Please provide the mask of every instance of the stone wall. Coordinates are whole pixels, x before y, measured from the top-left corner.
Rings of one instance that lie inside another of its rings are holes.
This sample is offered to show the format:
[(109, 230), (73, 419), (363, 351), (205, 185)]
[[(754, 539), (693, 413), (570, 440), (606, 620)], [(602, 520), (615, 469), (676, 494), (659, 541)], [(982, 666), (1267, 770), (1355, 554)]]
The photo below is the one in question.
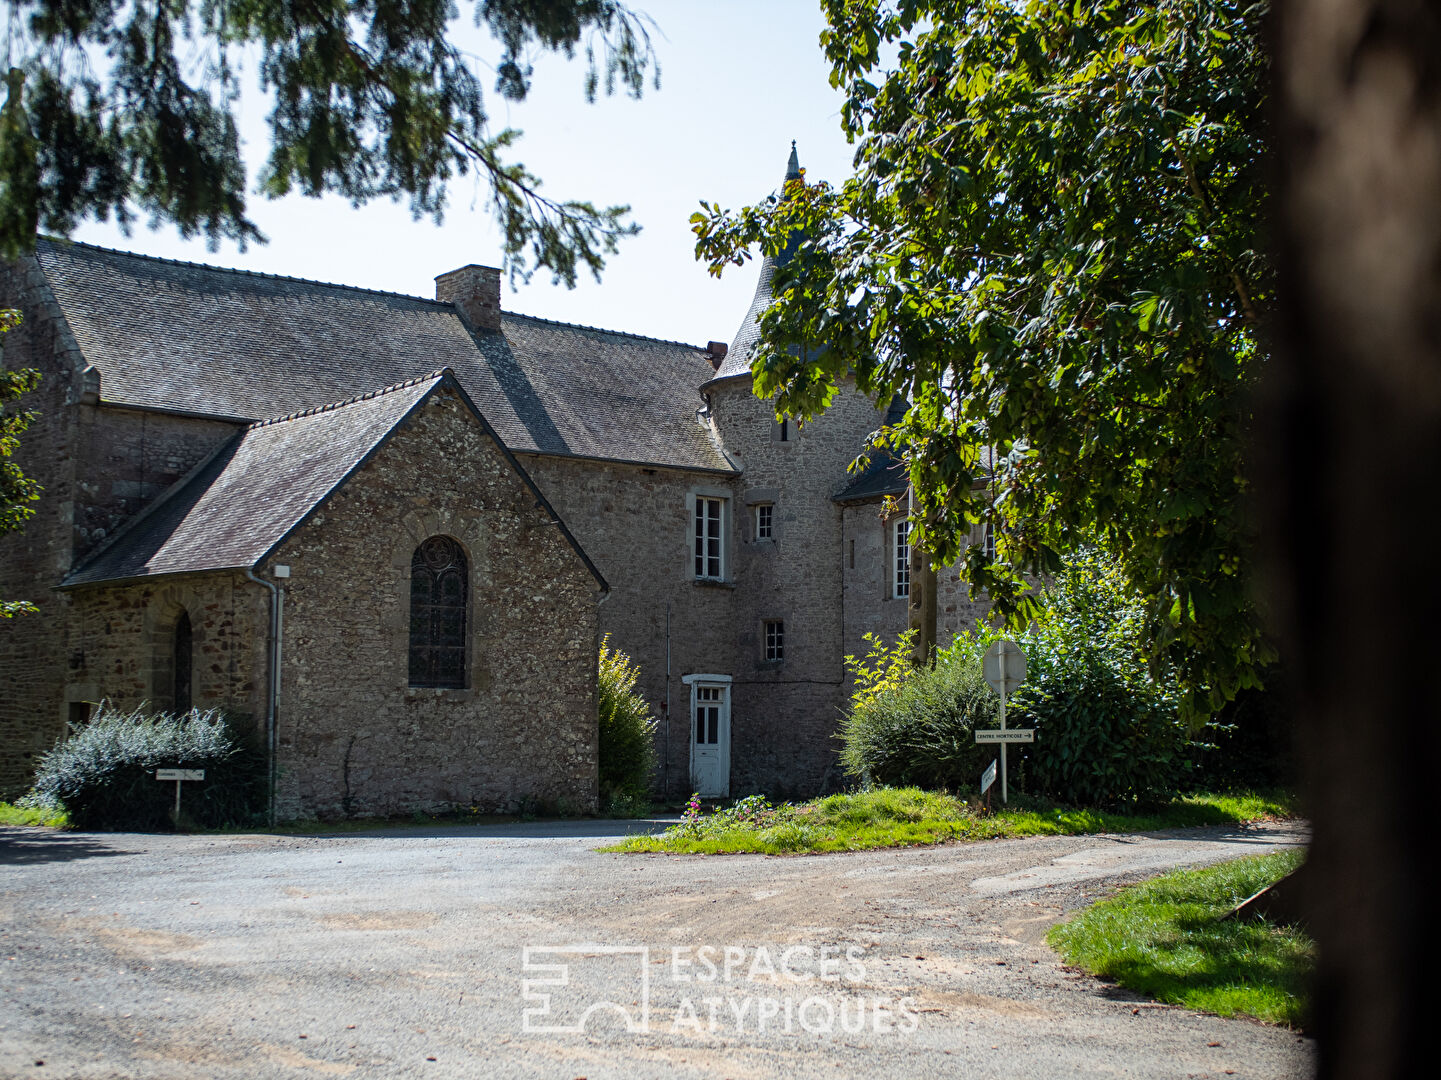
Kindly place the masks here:
[[(689, 795), (689, 689), (679, 681), (682, 675), (695, 672), (729, 672), (734, 652), (733, 585), (696, 582), (691, 563), (691, 516), (695, 492), (733, 497), (732, 478), (725, 475), (524, 454), (520, 459), (612, 587), (600, 610), (600, 629), (641, 668), (638, 687), (661, 722), (656, 736), (660, 764), (654, 785), (656, 792), (674, 797)], [(668, 608), (671, 678), (666, 677)]]
[[(433, 396), (374, 457), (274, 554), (260, 574), (285, 564), (283, 654), (279, 724), (279, 811), (282, 817), (388, 813), (475, 805), (488, 811), (547, 806), (592, 811), (597, 801), (596, 748), (597, 582), (551, 518), (464, 405), (449, 392)], [(409, 581), (412, 554), (423, 539), (450, 535), (466, 549), (470, 576), (469, 615), (472, 647), (466, 689), (422, 689), (408, 687)]]
[(217, 447), (240, 431), (239, 425), (223, 421), (107, 406), (81, 406), (75, 410), (79, 427), (74, 544), (76, 561), (84, 558), (117, 529), (177, 481)]
[(65, 648), (65, 623), (69, 599), (50, 590), (71, 567), (77, 437), (74, 385), (82, 360), (33, 259), (24, 259), (12, 264), (0, 263), (0, 307), (19, 308), (25, 320), (20, 327), (0, 337), (6, 369), (35, 368), (42, 372), (41, 385), (17, 405), (37, 413), (11, 461), (43, 486), (40, 501), (30, 504), (36, 513), (20, 531), (0, 533), (0, 600), (30, 600), (40, 610), (36, 614), (0, 620), (0, 798), (10, 799), (28, 789), (37, 756), (50, 748), (62, 734), (67, 713), (61, 692), (71, 660)]
[(0, 620), (0, 797), (9, 798), (27, 789), (37, 755), (52, 746), (64, 732), (66, 721), (81, 715), (74, 703), (99, 699), (84, 647), (71, 641), (70, 608), (75, 598), (52, 589), (76, 563), (237, 429), (224, 422), (116, 408), (96, 403), (94, 380), (33, 258), (0, 265), (0, 306), (20, 308), (25, 322), (3, 340), (4, 365), (11, 368), (31, 367), (42, 371), (42, 385), (22, 404), (37, 413), (13, 460), (44, 488), (34, 516), (19, 533), (0, 534), (0, 599), (29, 599), (40, 612), (20, 619)]
[[(896, 514), (882, 519), (883, 501), (879, 500), (847, 504), (844, 511), (844, 572), (845, 653), (860, 656), (869, 651), (863, 635), (874, 634), (890, 646), (908, 627), (907, 600), (894, 598), (895, 550), (894, 527)], [(970, 629), (986, 618), (990, 606), (984, 594), (973, 595), (970, 586), (961, 580), (958, 567), (940, 567), (937, 572), (937, 646), (948, 647), (956, 634)], [(973, 545), (981, 541), (980, 527), (974, 527), (969, 540)]]
[[(711, 388), (712, 414), (725, 447), (744, 467), (736, 510), (740, 536), (736, 576), (737, 655), (734, 662), (733, 707), (735, 711), (733, 792), (761, 790), (784, 796), (809, 795), (835, 789), (845, 781), (837, 767), (836, 727), (845, 698), (844, 646), (845, 604), (841, 506), (832, 498), (849, 483), (847, 469), (885, 415), (847, 384), (824, 414), (804, 426), (786, 425), (784, 442), (771, 403), (754, 397), (749, 379), (736, 379)], [(767, 619), (782, 619), (785, 627), (785, 660), (779, 664), (765, 662), (761, 626)], [(771, 503), (775, 537), (769, 541), (755, 539), (755, 506)]]
[(173, 708), (175, 629), (183, 611), (189, 615), (192, 628), (192, 703), (196, 708), (222, 708), (245, 730), (260, 732), (264, 725), (268, 668), (265, 648), (269, 616), (269, 591), (233, 572), (155, 578), (135, 585), (93, 586), (70, 591), (71, 611), (66, 637), (70, 668), (62, 690), (68, 702), (106, 701), (125, 711), (147, 703), (157, 711)]
[[(748, 379), (713, 387), (711, 398), (716, 432), (745, 470), (739, 477), (545, 456), (525, 456), (527, 467), (611, 584), (612, 593), (601, 609), (601, 629), (641, 667), (640, 689), (662, 720), (656, 742), (663, 762), (655, 787), (673, 799), (690, 793), (690, 690), (681, 678), (696, 673), (728, 675), (731, 681), (731, 793), (739, 796), (760, 790), (778, 796), (810, 795), (839, 785), (833, 736), (843, 697), (841, 509), (831, 498), (847, 481), (845, 469), (882, 415), (856, 394), (844, 394), (826, 415), (780, 442), (770, 406), (751, 396)], [(697, 581), (692, 550), (694, 501), (699, 495), (728, 499), (725, 580)], [(785, 625), (785, 659), (772, 663), (764, 657), (763, 623), (776, 618)], [(756, 539), (754, 507), (763, 502), (773, 505), (773, 538)], [(666, 678), (667, 608), (670, 612), (670, 679)]]

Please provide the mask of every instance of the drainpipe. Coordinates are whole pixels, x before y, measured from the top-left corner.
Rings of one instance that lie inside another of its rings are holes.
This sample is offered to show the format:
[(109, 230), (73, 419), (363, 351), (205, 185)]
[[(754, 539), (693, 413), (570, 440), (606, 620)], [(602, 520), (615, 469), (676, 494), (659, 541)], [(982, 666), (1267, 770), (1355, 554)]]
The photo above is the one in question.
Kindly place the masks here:
[[(600, 645), (605, 636), (600, 619), (600, 609), (611, 596), (609, 589), (601, 591), (596, 605), (597, 619), (596, 639), (592, 651), (592, 658), (598, 661)], [(599, 672), (598, 667), (595, 669), (597, 676), (596, 688), (597, 722), (596, 762), (597, 766), (597, 812), (603, 810), (599, 801), (598, 766), (599, 762), (598, 726), (599, 722), (599, 685), (598, 678)]]
[(268, 662), (266, 733), (269, 799), (268, 818), (270, 826), (274, 827), (276, 820), (277, 744), (277, 711), (280, 676), (282, 612), (283, 595), (277, 585), (256, 576), (250, 568), (244, 574), (250, 580), (268, 589), (271, 594), (270, 628), (267, 644)]
[(672, 606), (668, 601), (666, 612), (665, 637), (665, 702), (664, 755), (662, 764), (663, 800), (668, 802), (669, 790), (669, 755), (672, 719), (671, 708), (671, 630)]

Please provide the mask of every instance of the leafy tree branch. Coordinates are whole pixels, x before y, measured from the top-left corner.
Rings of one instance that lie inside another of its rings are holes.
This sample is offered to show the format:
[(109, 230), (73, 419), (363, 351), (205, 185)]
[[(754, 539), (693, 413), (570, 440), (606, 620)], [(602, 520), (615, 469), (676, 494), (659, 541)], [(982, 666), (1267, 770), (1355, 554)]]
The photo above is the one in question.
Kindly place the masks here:
[[(505, 262), (513, 277), (527, 278), (541, 267), (570, 286), (582, 267), (597, 276), (621, 239), (638, 231), (625, 208), (542, 197), (537, 177), (505, 157), (519, 132), (491, 132), (478, 59), (464, 55), (449, 38), (460, 9), (445, 0), (8, 0), (7, 97), (0, 115), (0, 155), (15, 168), (0, 186), (0, 254), (28, 250), (38, 229), (66, 235), (82, 220), (114, 218), (127, 228), (139, 217), (174, 224), (183, 235), (242, 244), (265, 241), (247, 209), (246, 174), (235, 118), (241, 59), (254, 58), (262, 87), (273, 95), (268, 156), (259, 181), (265, 196), (340, 194), (358, 204), (379, 197), (408, 201), (413, 214), (442, 218), (451, 183), (475, 170), (490, 192), (489, 205), (502, 229)], [(647, 19), (614, 0), (476, 0), (474, 18), (501, 45), (493, 89), (507, 100), (524, 100), (532, 84), (534, 53), (585, 54), (584, 97), (621, 90), (638, 98), (649, 75), (659, 79)]]
[[(840, 122), (855, 146), (855, 173), (841, 185), (790, 183), (780, 197), (732, 213), (705, 203), (692, 219), (698, 255), (716, 274), (744, 260), (748, 249), (777, 253), (797, 232), (805, 241), (772, 281), (776, 302), (761, 319), (762, 338), (751, 358), (755, 390), (798, 419), (823, 411), (846, 379), (881, 402), (899, 394), (911, 404), (906, 418), (881, 436), (904, 454), (924, 521), (915, 536), (943, 564), (957, 563), (1015, 630), (1038, 615), (1035, 576), (1056, 572), (1064, 554), (1093, 544), (1115, 558), (1147, 611), (1150, 659), (1157, 674), (1175, 672), (1188, 716), (1200, 717), (1257, 679), (1272, 655), (1251, 603), (1248, 574), (1252, 536), (1241, 507), (1249, 471), (1242, 452), (1250, 391), (1266, 361), (1274, 276), (1263, 238), (1269, 71), (1260, 36), (1267, 5), (1243, 0), (1110, 0), (1080, 6), (1054, 0), (823, 0), (829, 26), (820, 39), (845, 98)], [(980, 520), (995, 527), (995, 559), (966, 540)]]

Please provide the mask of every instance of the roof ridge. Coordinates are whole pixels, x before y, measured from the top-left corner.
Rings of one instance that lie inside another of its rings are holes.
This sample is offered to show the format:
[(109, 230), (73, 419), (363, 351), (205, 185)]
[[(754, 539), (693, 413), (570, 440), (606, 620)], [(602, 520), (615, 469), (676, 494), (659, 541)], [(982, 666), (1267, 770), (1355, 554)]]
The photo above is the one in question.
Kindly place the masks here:
[(245, 426), (247, 431), (278, 424), (335, 410), (414, 386), (424, 382), (434, 381), (449, 375), (453, 378), (455, 374), (448, 366), (425, 374), (345, 399), (253, 422)]
[[(246, 269), (147, 254), (65, 238), (42, 235), (41, 239), (61, 249), (76, 247), (150, 262), (269, 280), (319, 286), (375, 295), (397, 297), (443, 308), (455, 309), (454, 303), (401, 292)], [(502, 316), (519, 318), (561, 326), (592, 331), (656, 343), (680, 346), (704, 353), (705, 346), (677, 340), (532, 315), (502, 307)]]
[(513, 317), (560, 326), (597, 332), (662, 344), (681, 346), (702, 353), (706, 352), (706, 347), (687, 342), (671, 339), (665, 339), (631, 332), (537, 316), (502, 308), (502, 317)]
[(144, 261), (270, 280), (320, 286), (355, 292), (406, 299), (444, 308), (455, 308), (452, 303), (401, 292), (266, 272), (152, 255), (94, 244), (83, 241), (42, 235), (41, 239), (59, 248), (80, 247), (103, 253), (119, 255)]

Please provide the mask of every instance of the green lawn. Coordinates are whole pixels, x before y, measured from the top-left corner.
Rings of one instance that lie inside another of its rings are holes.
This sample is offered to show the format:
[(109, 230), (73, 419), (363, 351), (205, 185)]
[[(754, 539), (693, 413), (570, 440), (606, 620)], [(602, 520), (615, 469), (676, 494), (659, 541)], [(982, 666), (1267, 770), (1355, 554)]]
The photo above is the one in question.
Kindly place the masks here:
[(1177, 871), (1126, 889), (1114, 898), (1091, 905), (1072, 920), (1052, 928), (1047, 940), (1068, 962), (1158, 1000), (1221, 1015), (1247, 1014), (1271, 1023), (1297, 1027), (1305, 1023), (1308, 984), (1315, 962), (1315, 946), (1303, 932), (1262, 922), (1218, 921), (1234, 905), (1294, 869), (1305, 856), (1298, 851), (1248, 858), (1199, 870)]
[(11, 825), (64, 827), (68, 826), (68, 818), (63, 810), (41, 809), (19, 806), (5, 802), (0, 802), (0, 825)]
[(755, 796), (709, 814), (693, 815), (660, 835), (632, 837), (600, 850), (620, 852), (654, 852), (704, 854), (752, 852), (774, 854), (845, 851), (1030, 835), (1141, 831), (1178, 827), (1231, 824), (1268, 817), (1283, 818), (1295, 813), (1289, 796), (1245, 793), (1187, 795), (1160, 809), (1139, 813), (1116, 813), (1066, 808), (1018, 798), (1012, 807), (987, 816), (954, 796), (911, 788), (882, 788), (864, 792), (835, 795), (799, 804), (771, 806)]

